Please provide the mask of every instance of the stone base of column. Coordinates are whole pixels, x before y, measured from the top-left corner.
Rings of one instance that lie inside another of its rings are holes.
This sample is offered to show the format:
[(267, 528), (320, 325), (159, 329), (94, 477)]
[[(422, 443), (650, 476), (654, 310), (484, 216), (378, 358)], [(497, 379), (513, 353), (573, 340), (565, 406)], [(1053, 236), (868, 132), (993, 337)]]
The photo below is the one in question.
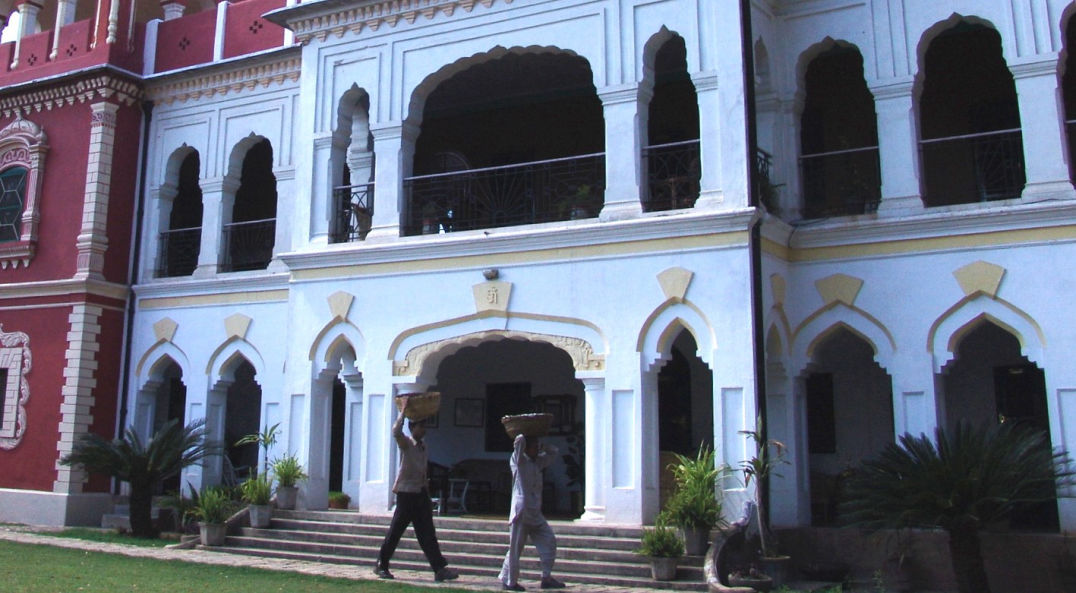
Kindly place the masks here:
[(1071, 200), (1076, 199), (1076, 190), (1071, 182), (1067, 180), (1058, 181), (1031, 183), (1027, 183), (1021, 195), (1021, 200), (1028, 202), (1051, 200)]
[(364, 240), (367, 243), (383, 243), (389, 241), (398, 239), (400, 236), (400, 230), (399, 226), (392, 225), (394, 226), (373, 227), (366, 236)]
[(639, 200), (631, 201), (606, 203), (599, 214), (599, 220), (604, 222), (639, 218), (642, 213), (642, 208)]
[(212, 278), (216, 276), (218, 272), (218, 265), (213, 264), (211, 265), (198, 265), (192, 274), (191, 273), (192, 278)]
[(576, 520), (582, 522), (603, 522), (605, 519), (605, 507), (587, 506), (584, 511), (584, 513)]
[(920, 212), (924, 209), (921, 196), (917, 195), (901, 196), (883, 197), (879, 203), (877, 212), (891, 215), (910, 214)]

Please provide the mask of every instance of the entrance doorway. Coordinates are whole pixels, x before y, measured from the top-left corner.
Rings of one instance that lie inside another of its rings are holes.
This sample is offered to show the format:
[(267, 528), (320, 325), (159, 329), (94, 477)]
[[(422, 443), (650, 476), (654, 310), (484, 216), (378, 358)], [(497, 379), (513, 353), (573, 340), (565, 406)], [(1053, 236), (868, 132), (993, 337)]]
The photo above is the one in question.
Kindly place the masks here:
[(674, 488), (674, 481), (668, 466), (675, 461), (675, 454), (694, 457), (701, 447), (713, 448), (713, 385), (712, 370), (698, 357), (696, 340), (688, 330), (681, 330), (672, 344), (669, 360), (658, 373), (659, 477), (659, 502), (662, 508)]

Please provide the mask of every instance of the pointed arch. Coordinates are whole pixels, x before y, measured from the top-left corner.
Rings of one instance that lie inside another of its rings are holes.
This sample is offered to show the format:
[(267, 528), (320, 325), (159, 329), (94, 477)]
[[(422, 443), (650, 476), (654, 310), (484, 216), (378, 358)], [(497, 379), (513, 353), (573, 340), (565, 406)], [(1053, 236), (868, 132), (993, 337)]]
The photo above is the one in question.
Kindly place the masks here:
[(642, 325), (636, 347), (642, 358), (643, 369), (653, 369), (655, 365), (669, 359), (672, 342), (681, 330), (687, 330), (695, 338), (699, 358), (712, 369), (714, 361), (713, 357), (717, 347), (716, 335), (711, 323), (701, 309), (688, 300), (669, 299), (651, 313)]
[[(821, 40), (809, 46), (800, 53), (797, 59), (794, 73), (796, 82), (795, 91), (795, 110), (797, 115), (802, 113), (803, 108), (806, 97), (806, 84), (808, 68), (815, 59), (826, 52), (839, 48), (856, 51), (863, 58), (863, 53), (860, 47), (856, 44), (843, 39), (827, 36)], [(872, 73), (867, 73), (868, 62), (864, 57), (863, 62), (865, 79), (869, 79)]]
[[(360, 329), (348, 320), (334, 319), (325, 326), (315, 338), (309, 351), (309, 358), (315, 365), (315, 373), (321, 372), (331, 363), (342, 358), (348, 363), (358, 369), (363, 368), (366, 355), (366, 341)], [(348, 348), (352, 350), (350, 354), (344, 352)]]
[(807, 368), (815, 353), (815, 348), (834, 332), (839, 329), (846, 329), (869, 344), (874, 352), (875, 360), (883, 370), (888, 370), (891, 366), (896, 349), (896, 343), (890, 332), (878, 320), (859, 309), (837, 302), (827, 308), (821, 310), (804, 320), (791, 336), (790, 353), (793, 374), (797, 375)]
[(210, 356), (206, 369), (206, 374), (210, 377), (211, 385), (217, 381), (234, 381), (234, 373), (242, 358), (250, 363), (255, 370), (255, 375), (262, 374), (265, 370), (265, 363), (260, 353), (252, 344), (238, 337), (232, 337), (220, 345)]
[(1003, 299), (990, 297), (982, 293), (976, 293), (963, 299), (941, 315), (931, 326), (927, 339), (927, 349), (932, 355), (935, 373), (939, 373), (955, 356), (957, 347), (963, 337), (982, 323), (990, 322), (1014, 335), (1019, 342), (1021, 353), (1040, 367), (1044, 366), (1043, 350), (1047, 344), (1044, 331), (1031, 315)]
[[(243, 165), (247, 155), (251, 148), (263, 141), (269, 143), (270, 148), (273, 144), (269, 138), (251, 132), (250, 134), (242, 139), (233, 146), (228, 158), (226, 177), (231, 178), (238, 182), (241, 176)], [(274, 162), (276, 158), (274, 154)]]
[(149, 348), (138, 361), (135, 368), (135, 373), (137, 380), (136, 385), (141, 386), (155, 379), (164, 368), (164, 362), (169, 361), (174, 362), (185, 376), (191, 371), (191, 365), (185, 352), (171, 341), (161, 340)]
[(1002, 57), (1007, 64), (1011, 64), (1016, 56), (1016, 48), (1011, 46), (1015, 38), (1010, 36), (1000, 35), (1001, 31), (991, 21), (984, 18), (972, 15), (964, 15), (954, 12), (947, 18), (937, 22), (923, 31), (916, 48), (916, 70), (914, 74), (913, 95), (916, 104), (919, 103), (925, 77), (925, 65), (926, 55), (933, 41), (940, 35), (962, 22), (983, 26), (999, 33), (1001, 40)]

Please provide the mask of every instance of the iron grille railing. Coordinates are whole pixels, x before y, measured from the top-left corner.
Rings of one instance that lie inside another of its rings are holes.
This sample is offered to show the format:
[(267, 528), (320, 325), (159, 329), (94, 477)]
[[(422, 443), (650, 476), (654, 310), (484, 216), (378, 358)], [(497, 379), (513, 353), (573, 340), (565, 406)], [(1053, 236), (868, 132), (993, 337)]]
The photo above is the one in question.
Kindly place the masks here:
[(650, 146), (643, 149), (643, 156), (648, 177), (648, 195), (644, 205), (644, 210), (650, 212), (693, 207), (699, 195), (701, 174), (699, 157), (700, 151), (698, 139)]
[(227, 247), (221, 266), (222, 271), (226, 272), (265, 269), (272, 257), (275, 240), (275, 219), (264, 219), (226, 224), (223, 228), (223, 245)]
[(404, 180), (405, 195), (410, 208), (403, 230), (404, 235), (442, 233), (556, 221), (597, 216), (603, 204), (604, 182), (604, 152), (585, 155), (494, 167), (410, 177)]
[(188, 276), (192, 274), (197, 266), (200, 251), (201, 233), (201, 227), (191, 227), (193, 228), (173, 229), (161, 232), (159, 237), (157, 277), (173, 277)]
[(339, 186), (333, 189), (336, 214), (330, 238), (331, 243), (351, 242), (364, 240), (371, 227), (374, 203), (374, 183), (345, 186)]
[(803, 188), (804, 218), (815, 218), (861, 214), (875, 212), (881, 199), (879, 154), (877, 146), (872, 146), (804, 155), (800, 159)]
[(1019, 128), (1004, 130), (978, 133), (942, 138), (920, 140), (920, 147), (925, 185), (925, 205), (932, 206), (980, 202), (1018, 198), (1026, 182), (1023, 157), (1022, 135)]

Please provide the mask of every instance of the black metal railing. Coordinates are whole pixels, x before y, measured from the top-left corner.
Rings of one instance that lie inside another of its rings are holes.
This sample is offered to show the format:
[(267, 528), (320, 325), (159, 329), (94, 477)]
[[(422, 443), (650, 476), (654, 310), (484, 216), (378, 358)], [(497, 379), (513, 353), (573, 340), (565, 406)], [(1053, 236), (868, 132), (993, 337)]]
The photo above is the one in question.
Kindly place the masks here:
[(223, 228), (222, 245), (226, 247), (221, 265), (221, 271), (226, 272), (265, 269), (272, 257), (275, 240), (275, 227), (276, 219), (266, 219), (225, 224)]
[(335, 215), (332, 229), (330, 233), (330, 243), (338, 243), (351, 242), (364, 240), (371, 227), (374, 203), (374, 183), (345, 186), (339, 186), (333, 189), (333, 200)]
[(650, 212), (693, 207), (699, 195), (701, 173), (699, 156), (700, 152), (698, 139), (650, 146), (643, 149), (643, 158), (647, 175), (648, 193), (644, 205), (644, 210)]
[(201, 227), (191, 227), (193, 228), (173, 229), (161, 232), (159, 236), (158, 251), (158, 263), (156, 271), (156, 277), (176, 277), (192, 275), (197, 266), (200, 251), (201, 233)]
[(584, 155), (517, 164), (411, 177), (404, 180), (404, 190), (409, 212), (402, 228), (403, 235), (442, 233), (556, 221), (597, 216), (603, 204), (604, 184), (604, 152)]
[(926, 206), (933, 206), (992, 201), (1019, 197), (1026, 182), (1023, 156), (1022, 135), (1019, 128), (941, 138), (920, 140), (920, 149), (925, 191), (924, 202)]
[(800, 160), (803, 189), (803, 214), (805, 218), (816, 218), (862, 214), (876, 211), (881, 197), (879, 154), (877, 146), (871, 146), (803, 155)]

